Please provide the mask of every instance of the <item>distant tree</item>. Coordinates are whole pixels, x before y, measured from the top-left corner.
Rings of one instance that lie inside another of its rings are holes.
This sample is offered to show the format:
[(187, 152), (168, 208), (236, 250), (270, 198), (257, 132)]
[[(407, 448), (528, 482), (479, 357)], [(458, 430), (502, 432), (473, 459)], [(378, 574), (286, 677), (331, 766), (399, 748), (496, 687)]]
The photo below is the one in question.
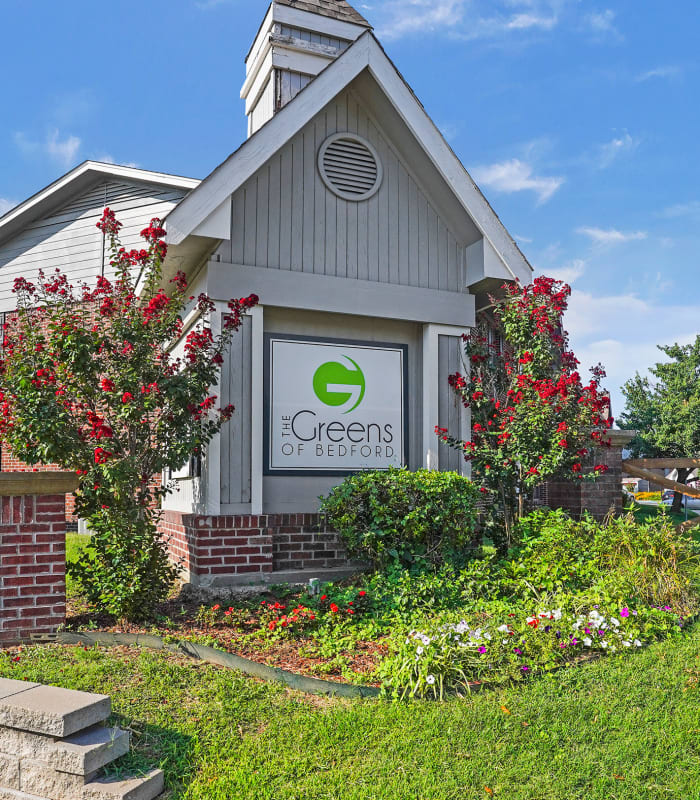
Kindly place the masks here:
[[(637, 457), (658, 458), (692, 458), (700, 455), (700, 334), (693, 344), (685, 345), (659, 346), (659, 350), (668, 357), (669, 361), (656, 363), (649, 371), (653, 378), (637, 374), (622, 387), (626, 402), (626, 407), (619, 420), (620, 427), (637, 431), (638, 435), (631, 444), (632, 453)], [(681, 467), (678, 471), (678, 482), (684, 484), (692, 470)], [(676, 491), (672, 510), (677, 511), (681, 508), (682, 494)]]

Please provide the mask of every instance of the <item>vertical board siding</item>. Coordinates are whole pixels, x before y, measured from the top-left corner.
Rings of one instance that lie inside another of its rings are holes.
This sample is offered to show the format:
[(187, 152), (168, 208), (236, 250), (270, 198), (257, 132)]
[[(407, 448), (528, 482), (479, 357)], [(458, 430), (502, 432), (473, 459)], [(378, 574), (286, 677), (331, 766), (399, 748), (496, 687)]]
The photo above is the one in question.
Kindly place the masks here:
[[(242, 264), (457, 292), (463, 290), (462, 269), (464, 249), (415, 180), (409, 169), (351, 92), (344, 92), (277, 153), (272, 160), (233, 195), (232, 262)], [(356, 133), (370, 141), (377, 150), (384, 169), (383, 183), (379, 191), (367, 201), (356, 203), (343, 200), (327, 189), (318, 172), (316, 155), (328, 135), (345, 131)]]
[[(438, 425), (448, 429), (453, 436), (460, 436), (460, 420), (462, 412), (459, 400), (454, 392), (448, 387), (449, 375), (463, 370), (461, 358), (461, 340), (457, 337), (440, 335), (438, 339), (439, 382), (440, 383)], [(463, 457), (458, 451), (441, 443), (438, 448), (439, 466), (440, 471), (458, 471), (462, 469)]]
[(105, 268), (105, 274), (110, 277), (108, 253), (103, 257), (103, 236), (96, 226), (105, 206), (109, 206), (123, 225), (121, 232), (122, 244), (128, 249), (142, 247), (144, 243), (139, 234), (153, 217), (164, 217), (185, 194), (185, 190), (148, 184), (113, 181), (103, 181), (45, 217), (30, 224), (20, 233), (0, 246), (0, 305), (4, 310), (16, 306), (12, 290), (15, 278), (21, 276), (29, 280), (36, 280), (40, 268), (48, 273), (59, 267), (73, 283), (90, 282)]
[(252, 407), (251, 398), (252, 338), (252, 321), (250, 317), (244, 317), (243, 324), (239, 332), (233, 338), (229, 352), (229, 356), (222, 368), (220, 387), (222, 398), (222, 407), (232, 403), (236, 408), (231, 420), (223, 429), (221, 435), (221, 504), (249, 503), (251, 494), (251, 443), (250, 422)]

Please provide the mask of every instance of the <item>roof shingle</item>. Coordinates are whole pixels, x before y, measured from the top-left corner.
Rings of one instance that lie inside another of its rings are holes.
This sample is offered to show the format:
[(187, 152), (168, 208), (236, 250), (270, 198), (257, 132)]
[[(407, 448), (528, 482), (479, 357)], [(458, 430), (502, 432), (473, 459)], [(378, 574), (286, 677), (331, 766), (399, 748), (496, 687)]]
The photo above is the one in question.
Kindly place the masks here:
[(300, 10), (318, 14), (369, 28), (372, 27), (366, 19), (361, 15), (345, 0), (275, 0), (281, 5), (289, 6)]

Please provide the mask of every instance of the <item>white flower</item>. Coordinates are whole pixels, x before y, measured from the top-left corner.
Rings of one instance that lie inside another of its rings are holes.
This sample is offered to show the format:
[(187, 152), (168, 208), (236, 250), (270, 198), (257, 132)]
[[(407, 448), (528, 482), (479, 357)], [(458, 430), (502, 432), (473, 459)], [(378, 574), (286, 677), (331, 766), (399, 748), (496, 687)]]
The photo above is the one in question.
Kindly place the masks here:
[(416, 654), (417, 656), (421, 656), (423, 654), (424, 650), (424, 648), (420, 646), (416, 649)]
[(606, 641), (601, 642), (601, 648), (607, 649), (608, 647), (608, 642)]
[(424, 646), (428, 646), (431, 642), (431, 638), (425, 635), (420, 635), (419, 637), (422, 642)]
[(509, 642), (509, 640), (507, 639), (503, 639), (502, 641), (502, 645), (507, 645)]
[(486, 632), (483, 634), (483, 638), (488, 641), (492, 641), (492, 637), (490, 633)]
[(527, 624), (530, 624), (538, 618), (534, 617), (528, 617), (526, 620)]
[(586, 636), (583, 640), (583, 644), (587, 647), (591, 647), (592, 643), (592, 642), (591, 638), (587, 637)]
[(507, 624), (505, 624), (496, 629), (499, 631), (497, 632), (505, 633), (509, 632), (509, 628)]
[(635, 647), (641, 647), (642, 645), (641, 641), (640, 641), (637, 639), (635, 639), (633, 643)]
[(626, 647), (630, 647), (632, 643), (628, 641), (624, 640), (623, 640), (622, 644)]
[(436, 678), (431, 674), (426, 676), (426, 683), (429, 685), (434, 685)]
[(559, 609), (557, 609), (552, 611), (552, 616), (555, 621), (559, 621), (562, 617), (562, 611)]
[(619, 627), (620, 626), (620, 622), (615, 618), (611, 618), (610, 621), (615, 627)]

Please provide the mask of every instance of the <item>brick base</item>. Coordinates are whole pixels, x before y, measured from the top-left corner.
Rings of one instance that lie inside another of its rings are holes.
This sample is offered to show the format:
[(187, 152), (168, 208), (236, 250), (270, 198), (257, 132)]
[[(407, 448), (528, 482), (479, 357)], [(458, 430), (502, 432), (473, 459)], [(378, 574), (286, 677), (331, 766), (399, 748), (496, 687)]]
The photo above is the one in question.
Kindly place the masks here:
[(319, 514), (277, 514), (226, 516), (200, 516), (171, 511), (163, 511), (160, 529), (167, 540), (172, 560), (182, 565), (185, 575), (193, 583), (206, 585), (217, 582), (223, 576), (273, 581), (275, 573), (332, 569), (352, 566), (337, 535), (327, 530)]
[(0, 497), (0, 645), (26, 638), (31, 634), (54, 633), (65, 620), (66, 607), (65, 588), (65, 508), (63, 495)]
[(618, 446), (612, 448), (596, 451), (595, 463), (608, 465), (609, 470), (594, 482), (573, 483), (569, 482), (547, 482), (537, 493), (538, 503), (554, 509), (561, 508), (569, 512), (575, 519), (587, 512), (596, 520), (601, 521), (611, 512), (619, 515), (622, 511), (622, 450)]

